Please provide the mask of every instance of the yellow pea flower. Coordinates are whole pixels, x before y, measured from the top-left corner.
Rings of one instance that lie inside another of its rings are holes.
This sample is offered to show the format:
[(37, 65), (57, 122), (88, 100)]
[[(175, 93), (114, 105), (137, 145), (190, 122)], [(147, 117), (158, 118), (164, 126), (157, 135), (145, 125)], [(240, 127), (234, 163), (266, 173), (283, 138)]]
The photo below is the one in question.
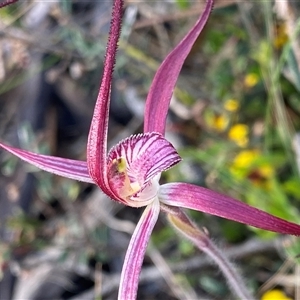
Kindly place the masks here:
[(247, 74), (244, 80), (244, 83), (246, 87), (251, 88), (256, 85), (259, 81), (259, 76), (255, 73), (251, 73)]
[(246, 147), (248, 143), (249, 139), (248, 137), (249, 133), (249, 129), (247, 125), (239, 123), (237, 124), (232, 126), (229, 131), (228, 134), (229, 139), (234, 142), (239, 146), (242, 147)]
[(286, 296), (282, 291), (278, 289), (274, 289), (266, 292), (262, 295), (261, 300), (292, 300), (292, 298)]
[(270, 179), (274, 176), (275, 170), (273, 166), (267, 163), (264, 163), (257, 165), (257, 161), (262, 154), (258, 149), (244, 150), (237, 154), (234, 159), (229, 169), (232, 174), (237, 178), (244, 179), (242, 178), (247, 178), (255, 184), (268, 189), (270, 183)]
[(219, 132), (223, 132), (227, 127), (229, 123), (229, 119), (227, 115), (225, 114), (216, 114), (215, 112), (211, 112), (207, 114), (205, 118), (208, 126), (215, 131)]
[(234, 112), (238, 110), (239, 108), (239, 102), (235, 99), (229, 99), (225, 101), (224, 106), (225, 109), (230, 112)]
[(269, 165), (263, 165), (259, 167), (258, 168), (259, 173), (262, 177), (267, 178), (271, 178), (274, 174), (274, 168), (273, 168)]
[(259, 150), (253, 149), (255, 150), (244, 150), (237, 154), (235, 158), (234, 157), (233, 165), (238, 168), (249, 168), (254, 161), (258, 157), (260, 153)]
[(215, 116), (214, 119), (214, 127), (216, 130), (221, 132), (225, 130), (227, 126), (228, 122), (228, 118), (224, 115), (218, 115), (220, 116)]

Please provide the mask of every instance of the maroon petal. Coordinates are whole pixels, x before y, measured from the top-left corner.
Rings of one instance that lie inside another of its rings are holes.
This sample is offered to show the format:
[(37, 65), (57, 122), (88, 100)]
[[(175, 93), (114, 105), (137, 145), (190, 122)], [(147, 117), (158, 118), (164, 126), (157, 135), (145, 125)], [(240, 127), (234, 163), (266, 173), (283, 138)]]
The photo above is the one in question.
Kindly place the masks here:
[(249, 225), (262, 229), (285, 234), (300, 235), (300, 226), (294, 223), (289, 222), (269, 214), (256, 208), (250, 206), (240, 201), (205, 188), (190, 184), (184, 183), (172, 183), (161, 186), (159, 193), (159, 198), (161, 202), (173, 206), (187, 208), (218, 216), (230, 220)]
[(53, 156), (43, 155), (31, 152), (16, 148), (11, 147), (7, 145), (0, 143), (0, 146), (14, 155), (27, 162), (41, 169), (54, 174), (68, 178), (81, 181), (90, 183), (94, 183), (92, 178), (89, 175), (87, 168), (87, 163), (83, 161), (67, 159)]
[(110, 100), (110, 94), (113, 70), (115, 62), (117, 50), (117, 44), (120, 36), (123, 7), (123, 0), (115, 0), (113, 6), (112, 18), (108, 41), (104, 63), (103, 75), (97, 100), (94, 111), (88, 139), (87, 152), (87, 158), (88, 168), (90, 175), (100, 188), (109, 196), (115, 199), (117, 198), (110, 189), (107, 180), (107, 157), (106, 159), (107, 151), (107, 136)]
[(205, 25), (213, 6), (213, 0), (207, 0), (206, 6), (204, 11), (194, 26), (185, 37), (169, 55), (165, 59), (157, 71), (153, 81), (147, 98), (145, 111), (144, 132), (158, 132), (164, 135), (165, 131), (165, 126), (168, 109), (175, 85), (183, 64), (191, 49)]

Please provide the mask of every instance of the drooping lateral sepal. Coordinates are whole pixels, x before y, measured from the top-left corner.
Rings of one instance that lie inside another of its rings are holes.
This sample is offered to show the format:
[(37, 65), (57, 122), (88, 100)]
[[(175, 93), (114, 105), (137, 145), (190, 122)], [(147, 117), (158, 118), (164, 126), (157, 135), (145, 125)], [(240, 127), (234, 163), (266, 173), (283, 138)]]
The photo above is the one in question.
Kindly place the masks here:
[(127, 202), (127, 204), (135, 206), (143, 206), (150, 202), (157, 195), (159, 176), (161, 172), (166, 170), (178, 163), (181, 159), (174, 147), (159, 133), (135, 134), (124, 140), (110, 150), (108, 158), (108, 180), (111, 190), (121, 198), (130, 201), (134, 201), (137, 203), (131, 203)]

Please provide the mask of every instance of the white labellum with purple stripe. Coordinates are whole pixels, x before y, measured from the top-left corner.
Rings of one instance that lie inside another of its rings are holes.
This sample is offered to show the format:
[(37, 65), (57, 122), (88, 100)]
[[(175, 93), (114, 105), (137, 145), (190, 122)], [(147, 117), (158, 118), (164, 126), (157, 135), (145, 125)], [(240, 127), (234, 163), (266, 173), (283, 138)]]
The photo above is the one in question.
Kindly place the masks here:
[(161, 172), (166, 170), (178, 163), (181, 159), (174, 147), (159, 133), (152, 132), (143, 134), (133, 135), (122, 141), (110, 150), (108, 157), (108, 182), (112, 191), (126, 202), (129, 206), (138, 207), (144, 206), (149, 204), (156, 198), (159, 187), (159, 181)]

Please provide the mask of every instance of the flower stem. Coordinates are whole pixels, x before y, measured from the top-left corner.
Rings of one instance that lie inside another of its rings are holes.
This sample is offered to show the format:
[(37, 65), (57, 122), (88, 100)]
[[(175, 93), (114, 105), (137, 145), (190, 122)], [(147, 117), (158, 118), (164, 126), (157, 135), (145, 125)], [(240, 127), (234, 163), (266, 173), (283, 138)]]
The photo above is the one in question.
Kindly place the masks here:
[(189, 218), (183, 211), (178, 208), (165, 205), (161, 205), (161, 209), (166, 212), (169, 220), (172, 225), (182, 234), (193, 243), (201, 250), (207, 254), (220, 269), (225, 277), (232, 292), (240, 299), (245, 299), (250, 300), (255, 299), (251, 294), (247, 288), (241, 276), (238, 272), (234, 265), (230, 262), (222, 252), (212, 241), (209, 237), (207, 232), (200, 230)]
[(1, 8), (14, 3), (18, 1), (19, 0), (5, 0), (4, 2), (0, 3), (0, 8)]

